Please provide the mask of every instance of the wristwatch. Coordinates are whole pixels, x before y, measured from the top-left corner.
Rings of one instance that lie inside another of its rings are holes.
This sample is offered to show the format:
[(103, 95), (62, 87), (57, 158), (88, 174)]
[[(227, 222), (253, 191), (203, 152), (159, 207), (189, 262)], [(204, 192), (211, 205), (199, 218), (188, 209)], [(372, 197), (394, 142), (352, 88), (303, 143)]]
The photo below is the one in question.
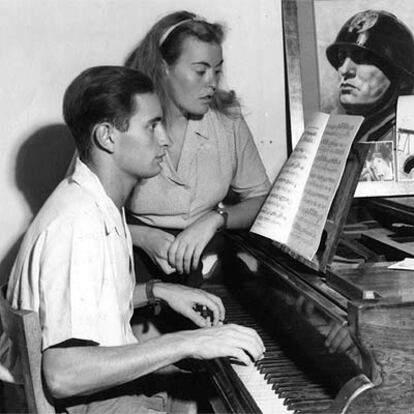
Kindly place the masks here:
[(214, 211), (223, 217), (223, 224), (218, 228), (218, 232), (219, 231), (226, 229), (227, 229), (228, 219), (228, 212), (221, 206), (219, 205), (218, 204), (214, 210)]
[(150, 280), (146, 282), (145, 289), (148, 302), (148, 305), (153, 306), (155, 316), (159, 314), (161, 310), (161, 301), (160, 299), (155, 297), (153, 290), (154, 284), (158, 283), (163, 281), (159, 279), (150, 279)]

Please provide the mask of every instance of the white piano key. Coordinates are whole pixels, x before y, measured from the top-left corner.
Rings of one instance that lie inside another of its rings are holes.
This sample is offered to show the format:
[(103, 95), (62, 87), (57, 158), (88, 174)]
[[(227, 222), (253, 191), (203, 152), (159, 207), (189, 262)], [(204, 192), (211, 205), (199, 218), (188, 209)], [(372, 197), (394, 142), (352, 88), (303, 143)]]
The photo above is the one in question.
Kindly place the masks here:
[(283, 405), (284, 399), (278, 397), (276, 393), (272, 390), (271, 385), (266, 382), (264, 375), (260, 373), (256, 366), (253, 364), (247, 366), (234, 364), (233, 363), (232, 367), (241, 380), (244, 385), (263, 414), (280, 414), (291, 413), (293, 412)]

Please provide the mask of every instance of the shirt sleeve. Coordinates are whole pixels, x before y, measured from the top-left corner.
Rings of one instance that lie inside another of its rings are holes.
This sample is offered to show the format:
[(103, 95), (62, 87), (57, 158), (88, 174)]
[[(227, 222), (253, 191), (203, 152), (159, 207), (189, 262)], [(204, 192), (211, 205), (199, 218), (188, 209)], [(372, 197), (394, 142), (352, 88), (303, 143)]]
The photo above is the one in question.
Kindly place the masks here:
[(252, 135), (244, 118), (241, 115), (234, 125), (234, 133), (236, 157), (236, 167), (231, 186), (234, 191), (240, 195), (242, 200), (254, 197), (266, 195), (270, 189), (270, 183), (268, 178), (262, 161)]
[(96, 214), (89, 212), (79, 212), (76, 216), (72, 216), (53, 222), (44, 235), (44, 241), (41, 258), (39, 283), (40, 297), (40, 306), (39, 313), (42, 330), (42, 350), (70, 339), (78, 339), (92, 341), (99, 344), (98, 319), (98, 306), (104, 271), (105, 249), (103, 241), (105, 228), (99, 220)]

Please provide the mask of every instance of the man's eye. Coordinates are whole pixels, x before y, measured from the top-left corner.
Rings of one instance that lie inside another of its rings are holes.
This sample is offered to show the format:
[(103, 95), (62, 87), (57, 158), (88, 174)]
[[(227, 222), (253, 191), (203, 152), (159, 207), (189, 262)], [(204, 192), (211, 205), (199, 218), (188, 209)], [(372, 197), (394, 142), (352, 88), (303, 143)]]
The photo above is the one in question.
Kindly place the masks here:
[(347, 56), (347, 53), (345, 52), (338, 52), (338, 62), (339, 66), (341, 66), (345, 60)]
[(354, 50), (352, 54), (352, 59), (355, 63), (360, 64), (371, 64), (372, 62), (372, 56), (364, 50)]
[(203, 75), (207, 72), (203, 70), (204, 71), (196, 71), (196, 74), (200, 76), (205, 76)]

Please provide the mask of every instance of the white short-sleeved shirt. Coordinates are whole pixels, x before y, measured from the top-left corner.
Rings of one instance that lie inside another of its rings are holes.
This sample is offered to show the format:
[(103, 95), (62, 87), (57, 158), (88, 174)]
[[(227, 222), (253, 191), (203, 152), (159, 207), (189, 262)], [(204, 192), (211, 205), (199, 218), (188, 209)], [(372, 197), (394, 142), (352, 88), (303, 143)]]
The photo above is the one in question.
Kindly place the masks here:
[[(97, 176), (78, 159), (73, 174), (61, 182), (42, 208), (26, 233), (9, 280), (7, 296), (12, 306), (17, 309), (33, 310), (39, 313), (42, 333), (42, 350), (73, 338), (92, 341), (99, 345), (106, 346), (124, 345), (137, 342), (130, 325), (133, 308), (132, 300), (135, 283), (132, 254), (132, 243), (124, 216), (107, 195)], [(2, 337), (0, 343), (0, 363), (5, 364), (16, 371), (18, 366), (11, 359), (12, 351), (6, 337)]]
[(211, 110), (201, 119), (189, 121), (177, 170), (167, 154), (163, 161), (161, 174), (138, 183), (133, 192), (126, 208), (135, 216), (144, 222), (153, 226), (180, 229), (185, 228), (212, 209), (225, 198), (230, 188), (240, 195), (242, 200), (267, 194), (270, 186), (265, 169), (246, 122), (239, 113), (233, 119)]

